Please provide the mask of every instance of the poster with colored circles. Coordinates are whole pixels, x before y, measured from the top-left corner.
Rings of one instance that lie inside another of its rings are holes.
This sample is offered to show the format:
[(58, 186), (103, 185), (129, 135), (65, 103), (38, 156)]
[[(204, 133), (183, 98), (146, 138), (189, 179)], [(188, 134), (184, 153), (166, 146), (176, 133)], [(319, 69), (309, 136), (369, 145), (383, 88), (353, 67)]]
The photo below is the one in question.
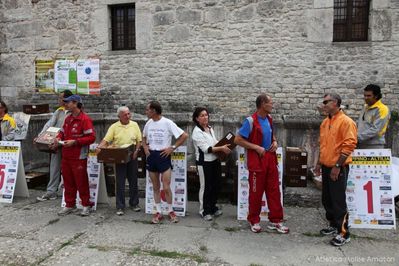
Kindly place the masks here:
[(96, 95), (100, 95), (100, 89), (99, 72), (100, 74), (99, 65), (99, 59), (79, 59), (76, 61), (77, 67), (77, 88), (78, 94)]
[(392, 171), (391, 166), (392, 162), (391, 149), (358, 149), (353, 152), (352, 161), (349, 172), (346, 191), (346, 198), (349, 215), (349, 225), (353, 228), (386, 229), (396, 229), (395, 218), (395, 211), (393, 189)]
[[(180, 146), (173, 152), (171, 158), (172, 162), (172, 174), (171, 179), (170, 186), (172, 193), (172, 207), (177, 216), (185, 216), (186, 213), (187, 203), (187, 147), (186, 146)], [(147, 170), (146, 181), (146, 193), (145, 210), (147, 214), (152, 214), (156, 212), (156, 209), (154, 203), (154, 199), (153, 186), (151, 180), (150, 180), (148, 171)], [(166, 195), (161, 182), (160, 194), (161, 200), (161, 205), (162, 213), (167, 215), (168, 206), (166, 198)], [(160, 180), (162, 180), (162, 176), (160, 174)]]
[[(249, 173), (246, 167), (246, 154), (244, 148), (240, 147), (237, 147), (238, 157), (238, 181), (237, 210), (237, 216), (238, 220), (247, 220), (249, 202), (248, 204), (249, 188)], [(279, 147), (276, 152), (277, 154), (278, 166), (279, 180), (279, 184), (281, 199), (281, 204), (283, 205), (282, 181), (283, 179), (283, 151), (281, 147)], [(268, 214), (269, 210), (267, 204), (266, 195), (264, 192), (262, 200), (262, 206), (260, 216), (262, 221), (268, 221)]]

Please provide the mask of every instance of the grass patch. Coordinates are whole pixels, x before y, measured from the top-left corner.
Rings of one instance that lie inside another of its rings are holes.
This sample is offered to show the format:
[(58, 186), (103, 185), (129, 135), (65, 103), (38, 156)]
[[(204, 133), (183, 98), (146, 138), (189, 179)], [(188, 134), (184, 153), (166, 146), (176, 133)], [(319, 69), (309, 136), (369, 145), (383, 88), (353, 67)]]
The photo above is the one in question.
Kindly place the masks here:
[(240, 231), (240, 228), (238, 227), (225, 227), (224, 230), (228, 232), (236, 232)]
[(201, 249), (199, 250), (205, 253), (209, 252), (208, 251), (207, 247), (203, 245), (201, 245), (199, 249)]
[(84, 234), (82, 231), (81, 233), (79, 233), (75, 234), (72, 238), (65, 242), (61, 244), (61, 246), (57, 248), (57, 252), (58, 251), (62, 249), (67, 246), (71, 245), (73, 242), (75, 240), (80, 237), (80, 236)]
[(141, 249), (139, 248), (134, 248), (129, 254), (133, 256), (138, 255), (142, 254), (141, 253)]
[(188, 259), (196, 261), (198, 263), (203, 263), (207, 261), (202, 257), (198, 255), (182, 253), (174, 251), (168, 251), (164, 250), (160, 251), (156, 250), (142, 250), (139, 248), (134, 248), (129, 254), (134, 256), (135, 255), (148, 255), (156, 257), (168, 258), (175, 259)]
[(107, 246), (90, 245), (89, 245), (88, 248), (91, 249), (96, 249), (96, 250), (104, 252), (112, 250), (112, 248)]
[(303, 236), (314, 237), (324, 237), (319, 233), (306, 232), (301, 234), (305, 235)]
[(187, 258), (195, 261), (199, 263), (202, 263), (206, 261), (201, 257), (202, 256), (196, 255), (181, 253), (173, 251), (168, 251), (162, 250), (164, 251), (151, 250), (153, 251), (149, 251), (149, 255), (154, 256), (167, 258), (178, 259), (187, 259)]
[(51, 220), (48, 222), (48, 225), (50, 225), (58, 222), (59, 221), (61, 220), (58, 218)]
[(376, 238), (369, 236), (359, 236), (355, 234), (350, 234), (350, 237), (353, 239), (364, 239), (372, 241), (372, 240), (376, 240)]
[(151, 224), (153, 223), (149, 220), (132, 220), (132, 222), (136, 223), (147, 224)]

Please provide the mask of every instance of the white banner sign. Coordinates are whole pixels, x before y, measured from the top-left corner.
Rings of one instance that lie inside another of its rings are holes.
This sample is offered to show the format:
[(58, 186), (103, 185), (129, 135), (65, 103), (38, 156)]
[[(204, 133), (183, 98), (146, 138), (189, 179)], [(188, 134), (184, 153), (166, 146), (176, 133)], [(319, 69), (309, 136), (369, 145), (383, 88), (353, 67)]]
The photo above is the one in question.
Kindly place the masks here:
[(20, 196), (29, 197), (29, 194), (26, 182), (21, 150), (21, 142), (5, 141), (0, 141), (0, 202), (8, 203), (12, 203), (14, 196)]
[[(245, 158), (246, 154), (244, 148), (240, 147), (237, 147), (238, 155), (238, 181), (237, 214), (238, 220), (246, 220), (248, 213), (248, 207), (249, 185), (249, 173), (245, 166), (246, 160)], [(276, 150), (278, 162), (279, 181), (281, 197), (281, 204), (283, 205), (282, 181), (283, 179), (283, 155), (282, 148), (280, 147)], [(261, 214), (260, 213), (261, 220), (268, 221), (268, 208), (266, 198), (266, 194), (263, 194)]]
[[(170, 186), (172, 191), (172, 205), (173, 209), (178, 216), (185, 216), (186, 211), (187, 197), (187, 160), (186, 162), (187, 154), (187, 146), (179, 146), (172, 154), (172, 171), (171, 182)], [(146, 181), (146, 201), (145, 208), (147, 214), (152, 214), (156, 212), (156, 209), (154, 204), (152, 183), (149, 177), (149, 174), (147, 170)], [(161, 206), (163, 214), (167, 214), (167, 209), (168, 207), (162, 185), (161, 181)]]
[(347, 185), (346, 195), (349, 214), (349, 223), (352, 228), (396, 229), (395, 220), (395, 208), (392, 190), (391, 151), (388, 149), (358, 149), (353, 152), (353, 161), (350, 168)]

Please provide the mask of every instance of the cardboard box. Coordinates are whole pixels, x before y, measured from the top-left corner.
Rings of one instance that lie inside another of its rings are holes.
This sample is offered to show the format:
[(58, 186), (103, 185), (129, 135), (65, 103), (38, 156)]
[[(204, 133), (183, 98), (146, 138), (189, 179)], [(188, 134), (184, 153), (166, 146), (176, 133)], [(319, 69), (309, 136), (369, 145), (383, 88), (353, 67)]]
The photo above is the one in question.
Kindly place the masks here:
[(307, 178), (305, 174), (305, 176), (295, 175), (285, 175), (284, 178), (284, 182), (287, 187), (306, 187), (307, 185)]
[(49, 145), (53, 143), (54, 143), (54, 139), (55, 139), (60, 129), (60, 128), (53, 127), (49, 127), (44, 133), (39, 136), (38, 136), (34, 142), (35, 147), (40, 151), (44, 152), (55, 153), (58, 151), (56, 150), (50, 149)]
[(307, 176), (308, 169), (306, 164), (302, 165), (291, 165), (287, 164), (285, 167), (284, 175), (302, 175)]
[(49, 104), (31, 104), (29, 105), (23, 105), (23, 112), (27, 114), (38, 114), (49, 113)]
[(135, 145), (131, 144), (131, 145), (124, 147), (118, 147), (110, 146), (106, 148), (101, 148), (101, 151), (98, 153), (97, 158), (98, 162), (103, 163), (126, 163), (130, 161), (133, 153), (135, 149)]
[(297, 176), (307, 176), (308, 169), (307, 164), (307, 153), (305, 149), (294, 147), (286, 147), (285, 165), (284, 175)]
[(285, 155), (286, 165), (307, 165), (307, 154), (306, 150), (301, 148), (295, 147), (287, 147), (286, 150), (286, 157)]
[[(227, 144), (229, 144), (228, 148), (231, 150), (233, 150), (236, 146), (236, 144), (234, 142), (235, 136), (232, 132), (228, 132), (219, 142), (214, 145), (216, 147), (223, 146)], [(226, 153), (221, 152), (217, 152), (216, 154), (221, 161), (223, 161), (227, 160), (229, 155), (224, 154)]]
[(141, 149), (138, 154), (137, 158), (138, 172), (138, 178), (146, 178), (146, 156), (144, 152), (144, 149)]

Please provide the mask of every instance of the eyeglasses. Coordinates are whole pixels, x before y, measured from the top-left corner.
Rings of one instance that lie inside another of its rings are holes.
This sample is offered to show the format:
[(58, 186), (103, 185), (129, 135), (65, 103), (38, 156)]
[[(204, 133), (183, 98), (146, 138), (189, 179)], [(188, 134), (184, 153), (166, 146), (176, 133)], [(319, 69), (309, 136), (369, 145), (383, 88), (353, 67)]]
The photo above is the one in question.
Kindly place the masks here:
[(330, 102), (335, 100), (329, 99), (331, 100), (324, 100), (322, 103), (324, 104), (322, 105), (326, 105)]

